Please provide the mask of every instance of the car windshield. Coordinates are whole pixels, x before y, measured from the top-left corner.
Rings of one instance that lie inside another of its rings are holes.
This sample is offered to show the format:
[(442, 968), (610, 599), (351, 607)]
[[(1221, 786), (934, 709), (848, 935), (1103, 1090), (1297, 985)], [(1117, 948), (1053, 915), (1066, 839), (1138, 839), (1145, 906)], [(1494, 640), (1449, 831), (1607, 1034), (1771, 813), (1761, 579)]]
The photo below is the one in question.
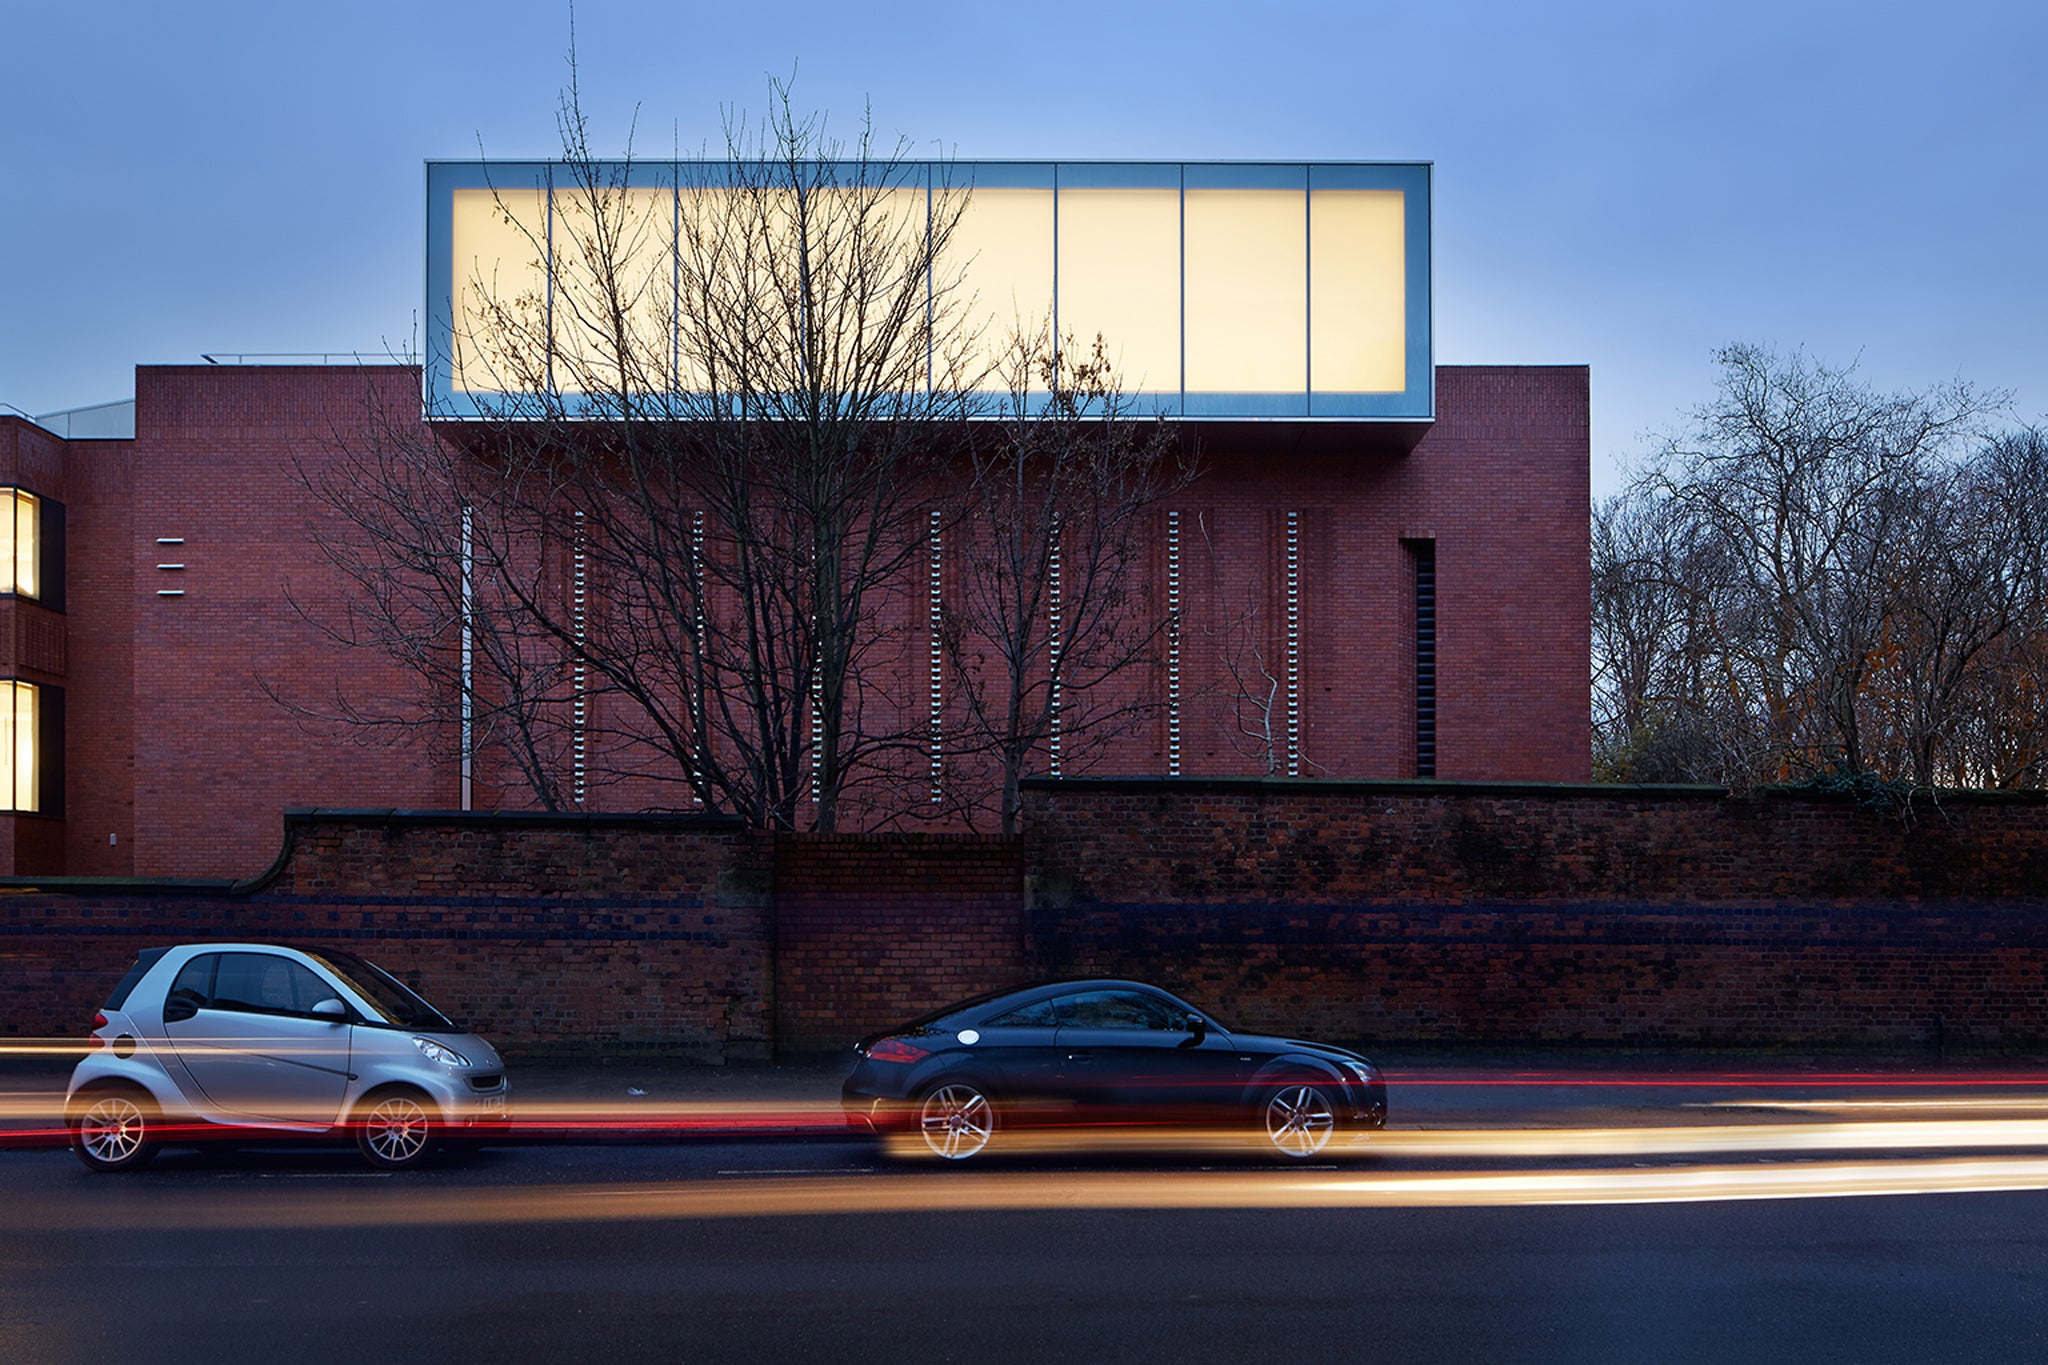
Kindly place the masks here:
[(462, 1029), (392, 975), (369, 961), (348, 953), (333, 951), (313, 955), (374, 1007), (382, 1017), (382, 1022), (397, 1027), (454, 1032)]

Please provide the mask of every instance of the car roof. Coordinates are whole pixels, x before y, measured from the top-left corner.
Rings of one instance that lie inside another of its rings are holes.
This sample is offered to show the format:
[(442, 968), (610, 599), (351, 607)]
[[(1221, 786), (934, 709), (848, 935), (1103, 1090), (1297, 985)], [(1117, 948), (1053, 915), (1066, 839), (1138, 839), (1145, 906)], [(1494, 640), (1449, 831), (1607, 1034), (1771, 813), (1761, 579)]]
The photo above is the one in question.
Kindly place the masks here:
[(914, 1027), (964, 1013), (990, 1010), (1002, 1006), (1021, 1005), (1084, 991), (1112, 989), (1128, 989), (1177, 1000), (1170, 992), (1148, 983), (1119, 978), (1073, 978), (997, 990), (951, 1003), (918, 1017), (903, 1027)]

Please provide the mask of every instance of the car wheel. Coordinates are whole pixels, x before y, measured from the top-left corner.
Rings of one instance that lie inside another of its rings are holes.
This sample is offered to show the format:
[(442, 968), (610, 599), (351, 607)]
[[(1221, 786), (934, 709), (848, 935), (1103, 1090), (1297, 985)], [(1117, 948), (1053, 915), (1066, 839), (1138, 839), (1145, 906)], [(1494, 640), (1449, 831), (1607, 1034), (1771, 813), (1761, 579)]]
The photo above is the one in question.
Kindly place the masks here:
[(1316, 1156), (1328, 1145), (1337, 1128), (1336, 1112), (1324, 1087), (1313, 1083), (1289, 1082), (1278, 1087), (1264, 1105), (1263, 1114), (1264, 1131), (1273, 1149), (1282, 1155), (1296, 1160)]
[(935, 1087), (926, 1093), (919, 1110), (919, 1132), (931, 1154), (947, 1160), (964, 1160), (984, 1152), (999, 1125), (993, 1103), (982, 1089), (972, 1083), (950, 1082)]
[(435, 1150), (436, 1124), (433, 1108), (421, 1095), (409, 1090), (389, 1090), (373, 1094), (356, 1110), (352, 1125), (357, 1146), (371, 1166), (384, 1170), (404, 1170), (423, 1165)]
[(120, 1172), (140, 1169), (154, 1159), (157, 1151), (156, 1133), (160, 1125), (160, 1112), (144, 1094), (124, 1088), (91, 1092), (82, 1097), (71, 1124), (71, 1146), (80, 1161), (90, 1170), (101, 1172)]

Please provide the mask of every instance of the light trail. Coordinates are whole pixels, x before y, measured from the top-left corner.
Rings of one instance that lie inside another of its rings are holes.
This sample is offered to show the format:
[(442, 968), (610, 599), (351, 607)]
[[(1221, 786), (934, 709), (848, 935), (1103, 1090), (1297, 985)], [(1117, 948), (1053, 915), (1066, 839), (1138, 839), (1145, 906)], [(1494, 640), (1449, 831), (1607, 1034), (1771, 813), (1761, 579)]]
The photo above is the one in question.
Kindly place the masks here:
[(2048, 1190), (2048, 1157), (1607, 1170), (1473, 1171), (1361, 1176), (1313, 1172), (1061, 1172), (939, 1171), (910, 1175), (748, 1179), (562, 1187), (458, 1188), (426, 1186), (410, 1180), (327, 1191), (139, 1189), (133, 1184), (94, 1184), (89, 1193), (33, 1191), (12, 1200), (9, 1222), (18, 1232), (387, 1227), (633, 1223), (721, 1218), (1103, 1210), (1454, 1208), (1649, 1204), (2032, 1191)]
[[(1815, 1101), (1806, 1109), (1837, 1116), (1827, 1121), (1746, 1121), (1711, 1124), (1658, 1121), (1613, 1123), (1613, 1111), (1598, 1111), (1604, 1122), (1581, 1126), (1396, 1128), (1359, 1135), (1332, 1149), (1331, 1155), (1422, 1160), (1724, 1156), (1781, 1153), (1815, 1156), (1836, 1153), (2048, 1150), (2048, 1117), (1863, 1118), (1856, 1113), (1934, 1112), (1955, 1107), (1948, 1102)], [(709, 1141), (801, 1136), (851, 1135), (838, 1104), (828, 1102), (650, 1101), (626, 1107), (570, 1102), (521, 1104), (506, 1129), (477, 1134), (509, 1144), (580, 1141)], [(1005, 1129), (997, 1137), (1001, 1154), (1044, 1158), (1120, 1149), (1193, 1155), (1245, 1153), (1249, 1142), (1244, 1128), (1184, 1129), (1115, 1124), (1078, 1124), (1066, 1127)], [(66, 1139), (59, 1093), (0, 1095), (0, 1148), (59, 1144)], [(194, 1124), (175, 1126), (166, 1135), (170, 1141), (251, 1140), (248, 1132)], [(890, 1138), (902, 1156), (923, 1153), (914, 1133)], [(1986, 1100), (1979, 1114), (2025, 1107), (2008, 1100)], [(1797, 1110), (1793, 1102), (1756, 1102), (1756, 1109)], [(1726, 1102), (1721, 1107), (1743, 1109), (1743, 1102)]]

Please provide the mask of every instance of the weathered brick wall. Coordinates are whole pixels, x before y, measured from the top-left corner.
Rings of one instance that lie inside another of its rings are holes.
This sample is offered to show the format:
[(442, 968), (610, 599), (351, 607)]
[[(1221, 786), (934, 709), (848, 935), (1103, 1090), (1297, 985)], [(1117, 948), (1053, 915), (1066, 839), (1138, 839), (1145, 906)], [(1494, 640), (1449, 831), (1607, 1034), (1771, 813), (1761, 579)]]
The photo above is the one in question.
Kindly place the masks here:
[(1355, 908), (1249, 905), (1125, 904), (1040, 910), (1033, 931), (1048, 975), (1132, 975), (1175, 989), (1243, 1027), (1353, 1043), (1431, 1041), (1509, 1046), (1580, 1043), (1834, 1048), (2035, 1050), (2048, 1046), (2048, 913), (1980, 907), (1939, 913), (1889, 907), (1841, 913), (1508, 905)]
[(776, 1040), (783, 1050), (805, 1051), (843, 1048), (858, 1037), (953, 1000), (1032, 979), (1033, 968), (1025, 953), (1021, 907), (1023, 851), (1019, 841), (991, 837), (842, 835), (796, 837), (778, 842), (775, 862), (776, 946)]
[(41, 1035), (79, 1033), (136, 949), (153, 944), (251, 939), (349, 948), (391, 968), (447, 1012), (508, 1047), (647, 1046), (717, 1058), (759, 1057), (768, 1053), (771, 920), (763, 895), (767, 849), (758, 840), (716, 822), (634, 817), (552, 818), (313, 814), (290, 817), (291, 847), (275, 878), (251, 890), (206, 883), (145, 896), (115, 888), (10, 897), (0, 935), (0, 1031)]
[(1077, 900), (1335, 904), (1466, 905), (1479, 902), (1774, 906), (2019, 900), (2048, 908), (2048, 801), (2028, 794), (1963, 796), (1919, 802), (1906, 821), (1881, 815), (1846, 798), (1777, 795), (1731, 799), (1717, 789), (1477, 784), (1115, 780), (1025, 784), (1033, 875), (1070, 882)]
[(1702, 790), (1133, 782), (1034, 784), (1027, 792), (1034, 948), (1049, 974), (1120, 974), (1154, 978), (1252, 1027), (1301, 1029), (1325, 1038), (1490, 1042), (1579, 1041), (1745, 1045), (2038, 1047), (2048, 1044), (2048, 803), (2033, 799), (1953, 798), (1903, 824), (1842, 799), (1730, 798)]
[(1026, 836), (765, 836), (676, 817), (508, 817), (311, 812), (291, 816), (291, 856), (262, 884), (14, 886), (0, 902), (0, 1033), (77, 1035), (135, 948), (155, 943), (238, 937), (338, 943), (383, 961), (508, 1046), (643, 1046), (729, 1057), (841, 1048), (862, 1033), (964, 995), (1028, 978), (1106, 973), (1159, 981), (1242, 1024), (1341, 1040), (1993, 1049), (2048, 1049), (2048, 801), (1953, 798), (1906, 826), (1842, 800), (1730, 799), (1695, 790), (1193, 782), (1034, 783), (1026, 789)]

